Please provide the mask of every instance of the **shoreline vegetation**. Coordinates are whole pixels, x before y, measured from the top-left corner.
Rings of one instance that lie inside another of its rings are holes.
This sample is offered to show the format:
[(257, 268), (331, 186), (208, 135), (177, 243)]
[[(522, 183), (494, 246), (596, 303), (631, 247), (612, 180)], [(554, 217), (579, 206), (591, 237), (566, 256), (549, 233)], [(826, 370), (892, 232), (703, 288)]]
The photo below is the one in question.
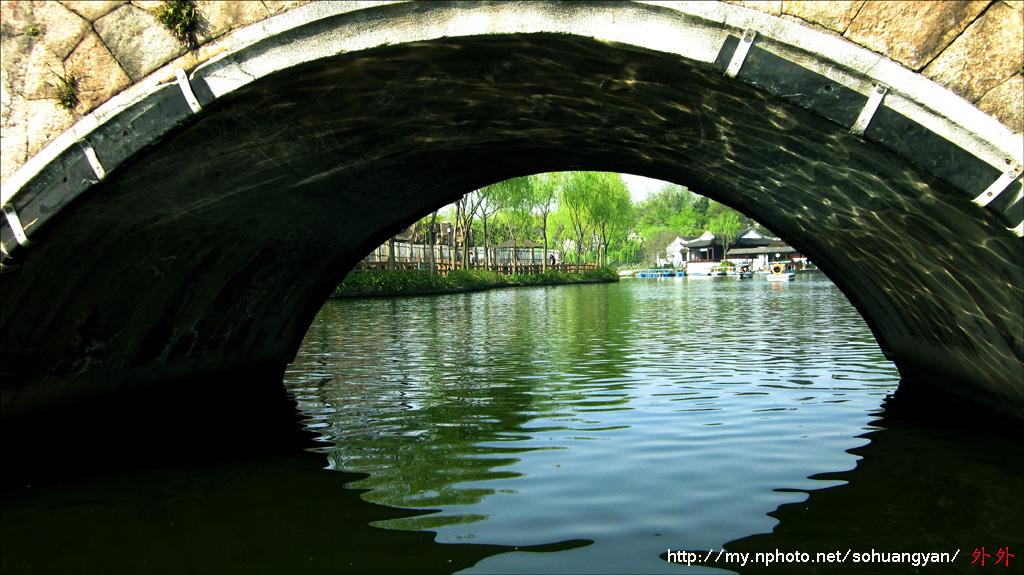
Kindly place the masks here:
[(424, 270), (367, 271), (349, 274), (335, 289), (329, 299), (459, 293), (507, 287), (534, 286), (619, 282), (619, 274), (611, 267), (602, 267), (577, 274), (555, 271), (533, 274), (515, 274), (508, 276), (485, 270), (455, 270), (446, 275), (432, 274)]

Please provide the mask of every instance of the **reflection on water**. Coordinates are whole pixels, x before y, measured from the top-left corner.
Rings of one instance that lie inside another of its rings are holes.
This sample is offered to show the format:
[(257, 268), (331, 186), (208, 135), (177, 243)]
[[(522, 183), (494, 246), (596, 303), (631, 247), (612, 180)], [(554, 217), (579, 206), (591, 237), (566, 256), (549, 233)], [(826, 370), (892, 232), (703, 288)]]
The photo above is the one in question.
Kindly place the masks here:
[[(94, 473), (69, 466), (31, 486), (4, 481), (0, 565), (2, 573), (47, 572), (661, 572), (909, 572), (912, 566), (888, 564), (679, 565), (664, 561), (668, 550), (759, 552), (960, 552), (954, 564), (919, 568), (932, 572), (985, 572), (970, 564), (973, 550), (1005, 548), (1015, 555), (1007, 572), (1020, 572), (1024, 531), (1022, 443), (993, 433), (913, 422), (893, 414), (896, 377), (851, 306), (823, 276), (803, 276), (788, 284), (727, 278), (624, 281), (620, 284), (517, 289), (436, 297), (328, 302), (286, 378), (305, 424), (320, 436), (318, 453), (240, 450), (266, 440), (259, 417), (241, 426), (236, 414), (223, 414), (231, 430), (207, 437), (216, 458), (187, 459), (154, 445), (143, 452), (146, 464), (106, 465)], [(67, 447), (60, 444), (40, 456), (64, 458)], [(79, 430), (69, 426), (66, 445), (73, 445)]]
[(865, 446), (881, 403), (897, 384), (897, 372), (882, 356), (861, 318), (828, 280), (815, 274), (786, 285), (760, 280), (634, 280), (611, 285), (521, 289), (426, 298), (332, 302), (323, 308), (286, 380), (334, 469), (368, 473), (368, 478), (352, 483), (369, 501), (397, 507), (432, 511), (424, 515), (375, 522), (383, 528), (433, 530), (439, 543), (472, 542), (516, 546), (585, 538), (594, 544), (554, 555), (497, 555), (475, 566), (479, 571), (679, 571), (658, 557), (668, 549), (720, 549), (727, 542), (774, 530), (779, 521), (770, 513), (807, 500), (809, 492), (845, 484), (861, 457), (849, 451)]

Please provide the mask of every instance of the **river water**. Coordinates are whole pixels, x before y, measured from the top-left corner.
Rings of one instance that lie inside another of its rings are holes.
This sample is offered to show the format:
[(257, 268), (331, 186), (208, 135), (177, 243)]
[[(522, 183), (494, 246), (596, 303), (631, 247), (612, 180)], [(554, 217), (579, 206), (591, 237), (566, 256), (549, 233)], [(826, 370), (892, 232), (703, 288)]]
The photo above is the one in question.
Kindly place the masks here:
[(1012, 572), (1024, 565), (1024, 502), (1020, 442), (996, 433), (887, 416), (885, 405), (899, 378), (846, 298), (821, 274), (805, 274), (788, 283), (726, 278), (627, 279), (615, 284), (505, 289), (458, 295), (327, 301), (284, 379), (315, 442), (301, 453), (172, 466), (84, 479), (4, 496), (4, 571), (294, 572), (641, 573), (722, 572), (906, 572), (929, 556), (934, 572), (980, 572), (974, 552), (984, 548), (986, 567), (1008, 558)]

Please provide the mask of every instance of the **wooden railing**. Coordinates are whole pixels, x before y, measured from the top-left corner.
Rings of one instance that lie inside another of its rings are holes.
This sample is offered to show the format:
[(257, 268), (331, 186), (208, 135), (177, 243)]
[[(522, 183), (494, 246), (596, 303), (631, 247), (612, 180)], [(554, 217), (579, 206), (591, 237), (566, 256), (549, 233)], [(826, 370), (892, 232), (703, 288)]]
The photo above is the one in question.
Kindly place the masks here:
[[(478, 264), (470, 264), (469, 269), (488, 269), (503, 275), (522, 274), (531, 274), (542, 273), (543, 265), (539, 263), (518, 263), (514, 266), (510, 263), (492, 264), (488, 266), (479, 262)], [(382, 261), (371, 262), (364, 260), (358, 263), (353, 269), (354, 273), (370, 270), (426, 270), (429, 266), (429, 262), (411, 261), (396, 261), (390, 268), (388, 262)], [(596, 269), (596, 264), (574, 264), (558, 263), (554, 265), (548, 264), (547, 270), (573, 273)], [(445, 261), (439, 261), (434, 265), (437, 272), (442, 275), (446, 275), (453, 269), (462, 269), (461, 262), (457, 262)]]

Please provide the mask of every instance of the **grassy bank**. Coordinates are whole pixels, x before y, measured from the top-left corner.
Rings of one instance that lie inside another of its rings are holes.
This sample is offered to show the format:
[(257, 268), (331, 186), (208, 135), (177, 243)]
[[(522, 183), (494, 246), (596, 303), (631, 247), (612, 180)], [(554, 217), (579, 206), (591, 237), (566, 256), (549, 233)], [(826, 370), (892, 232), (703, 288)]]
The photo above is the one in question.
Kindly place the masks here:
[(604, 267), (578, 274), (553, 271), (539, 274), (526, 274), (506, 276), (483, 270), (457, 270), (446, 275), (432, 275), (424, 270), (394, 271), (368, 271), (349, 275), (336, 287), (332, 298), (369, 296), (408, 295), (473, 291), (502, 287), (608, 282), (618, 281), (619, 277), (615, 269)]

